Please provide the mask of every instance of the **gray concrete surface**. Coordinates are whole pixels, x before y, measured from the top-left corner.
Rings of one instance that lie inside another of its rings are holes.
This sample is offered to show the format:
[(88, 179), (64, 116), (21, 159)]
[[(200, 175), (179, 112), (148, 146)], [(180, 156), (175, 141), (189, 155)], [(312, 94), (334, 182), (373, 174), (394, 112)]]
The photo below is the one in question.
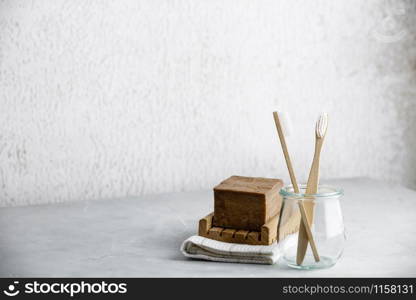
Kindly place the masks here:
[(248, 277), (294, 277), (307, 276), (311, 277), (376, 276), (416, 276), (416, 191), (368, 179), (347, 179), (324, 182), (344, 187), (346, 193), (342, 203), (348, 239), (344, 254), (336, 266), (327, 270), (304, 271), (292, 270), (280, 265), (255, 265), (218, 263), (192, 260), (184, 258), (179, 251), (180, 244), (186, 238), (196, 232), (198, 219), (212, 210), (212, 195), (210, 191), (168, 194), (135, 198), (20, 207), (0, 208), (0, 276), (6, 277), (15, 276), (66, 276), (161, 277), (165, 276), (186, 277), (208, 276), (213, 277), (243, 276)]

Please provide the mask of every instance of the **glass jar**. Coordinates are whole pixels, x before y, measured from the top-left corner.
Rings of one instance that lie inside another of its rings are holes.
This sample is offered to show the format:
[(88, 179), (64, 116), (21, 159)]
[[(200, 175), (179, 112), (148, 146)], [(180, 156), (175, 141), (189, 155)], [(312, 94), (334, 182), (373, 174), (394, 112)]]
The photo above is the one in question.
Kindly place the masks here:
[[(295, 194), (292, 185), (281, 188), (280, 194), (283, 199), (283, 204), (278, 227), (278, 236), (283, 254), (282, 261), (290, 267), (298, 269), (312, 269), (327, 268), (333, 266), (341, 256), (343, 251), (346, 238), (345, 233), (340, 201), (343, 195), (343, 189), (321, 184), (318, 188), (318, 193), (306, 195), (306, 185), (299, 185), (300, 193)], [(306, 253), (300, 249), (298, 254), (298, 242), (306, 235), (299, 236), (300, 221), (302, 222), (300, 209), (302, 204), (304, 209), (309, 220), (312, 236), (314, 240), (319, 258), (314, 255), (309, 240), (307, 242)], [(305, 253), (303, 258), (302, 252)]]

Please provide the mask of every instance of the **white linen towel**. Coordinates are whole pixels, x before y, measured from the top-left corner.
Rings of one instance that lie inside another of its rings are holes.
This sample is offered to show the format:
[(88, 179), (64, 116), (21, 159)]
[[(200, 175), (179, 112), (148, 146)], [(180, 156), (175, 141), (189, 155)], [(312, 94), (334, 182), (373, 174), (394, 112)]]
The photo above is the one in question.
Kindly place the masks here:
[(228, 243), (214, 240), (199, 236), (192, 236), (184, 241), (181, 246), (181, 251), (185, 257), (221, 262), (244, 263), (269, 264), (275, 264), (281, 256), (283, 249), (295, 245), (297, 241), (297, 234), (290, 235), (282, 242), (278, 244), (276, 243), (267, 246), (257, 245), (252, 245)]

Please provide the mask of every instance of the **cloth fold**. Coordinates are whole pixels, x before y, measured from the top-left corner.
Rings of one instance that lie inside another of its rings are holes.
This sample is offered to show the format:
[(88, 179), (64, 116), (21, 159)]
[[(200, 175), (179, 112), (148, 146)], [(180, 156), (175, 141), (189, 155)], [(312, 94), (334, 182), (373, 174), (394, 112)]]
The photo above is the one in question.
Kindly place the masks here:
[(181, 246), (181, 251), (185, 257), (221, 262), (242, 263), (269, 264), (274, 264), (281, 258), (282, 250), (296, 242), (297, 238), (293, 235), (289, 236), (282, 242), (278, 244), (276, 243), (267, 246), (259, 245), (250, 245), (229, 243), (218, 241), (195, 235), (190, 237), (183, 242)]

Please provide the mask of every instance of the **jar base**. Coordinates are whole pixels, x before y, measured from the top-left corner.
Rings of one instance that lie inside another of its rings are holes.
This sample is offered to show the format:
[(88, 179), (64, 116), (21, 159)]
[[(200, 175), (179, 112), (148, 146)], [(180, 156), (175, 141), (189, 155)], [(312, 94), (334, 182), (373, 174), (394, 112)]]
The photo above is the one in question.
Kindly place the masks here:
[(300, 265), (296, 264), (296, 257), (288, 259), (287, 258), (283, 258), (284, 261), (286, 265), (290, 267), (295, 269), (306, 270), (322, 269), (329, 268), (336, 264), (336, 260), (333, 260), (335, 259), (329, 257), (321, 256), (319, 262), (315, 262), (314, 258), (312, 257), (305, 257), (304, 262)]

